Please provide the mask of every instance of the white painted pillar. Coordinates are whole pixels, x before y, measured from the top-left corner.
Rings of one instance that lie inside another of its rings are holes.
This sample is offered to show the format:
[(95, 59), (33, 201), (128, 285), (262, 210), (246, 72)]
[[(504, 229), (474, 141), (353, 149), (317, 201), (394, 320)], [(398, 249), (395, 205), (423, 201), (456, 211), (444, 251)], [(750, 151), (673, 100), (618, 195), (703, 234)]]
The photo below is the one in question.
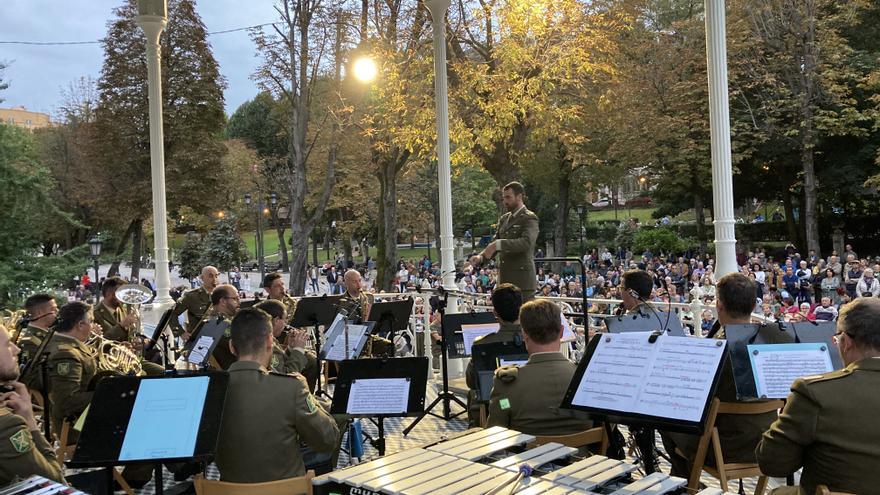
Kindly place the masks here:
[(153, 303), (154, 306), (164, 307), (173, 304), (173, 300), (170, 296), (170, 279), (168, 259), (168, 245), (165, 182), (161, 74), (161, 59), (159, 39), (166, 24), (167, 14), (166, 0), (139, 0), (137, 22), (146, 35), (150, 129), (150, 142), (154, 235), (156, 298)]

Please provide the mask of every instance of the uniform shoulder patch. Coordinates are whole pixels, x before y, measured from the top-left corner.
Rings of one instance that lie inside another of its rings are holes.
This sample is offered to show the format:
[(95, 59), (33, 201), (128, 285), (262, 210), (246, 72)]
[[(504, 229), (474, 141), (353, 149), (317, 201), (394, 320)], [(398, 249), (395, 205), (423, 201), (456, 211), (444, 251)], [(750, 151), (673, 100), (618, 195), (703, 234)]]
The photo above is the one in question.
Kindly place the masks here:
[(503, 383), (510, 383), (516, 380), (518, 373), (518, 368), (514, 366), (503, 366), (505, 367), (498, 368), (495, 373), (495, 377), (499, 379)]
[(309, 412), (312, 413), (316, 412), (317, 408), (316, 404), (315, 406), (314, 398), (310, 392), (306, 397), (306, 402)]
[(9, 440), (16, 452), (21, 453), (29, 451), (32, 447), (32, 442), (30, 434), (26, 428), (22, 428), (17, 432), (11, 436), (10, 436)]

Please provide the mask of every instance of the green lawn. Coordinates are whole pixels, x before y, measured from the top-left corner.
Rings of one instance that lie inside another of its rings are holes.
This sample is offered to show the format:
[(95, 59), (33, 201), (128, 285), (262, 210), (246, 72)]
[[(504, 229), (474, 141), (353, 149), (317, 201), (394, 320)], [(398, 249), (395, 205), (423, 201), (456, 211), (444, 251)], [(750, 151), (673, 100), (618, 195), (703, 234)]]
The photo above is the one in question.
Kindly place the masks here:
[(628, 209), (624, 207), (618, 207), (615, 218), (615, 212), (614, 208), (609, 207), (601, 210), (591, 210), (585, 214), (586, 223), (611, 220), (616, 220), (624, 221), (629, 218), (634, 217), (638, 218), (640, 223), (653, 222), (651, 215), (655, 208), (636, 208)]

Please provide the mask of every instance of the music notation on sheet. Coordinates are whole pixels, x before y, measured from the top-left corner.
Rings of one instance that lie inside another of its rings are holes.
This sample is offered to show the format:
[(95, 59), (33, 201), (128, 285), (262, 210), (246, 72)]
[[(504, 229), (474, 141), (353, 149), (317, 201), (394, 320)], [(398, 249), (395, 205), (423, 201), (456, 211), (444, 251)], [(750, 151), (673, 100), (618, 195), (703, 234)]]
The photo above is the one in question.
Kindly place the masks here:
[(823, 343), (794, 343), (792, 344), (764, 344), (747, 346), (754, 376), (758, 397), (775, 399), (780, 398), (786, 398), (794, 381), (798, 378), (834, 371), (828, 346)]
[(410, 378), (378, 378), (376, 379), (358, 379), (352, 381), (346, 412), (350, 414), (398, 414), (407, 412), (410, 384)]
[(621, 333), (602, 336), (571, 402), (576, 405), (696, 422), (700, 420), (717, 370), (725, 349), (726, 341), (662, 335), (653, 343), (649, 342), (649, 333)]

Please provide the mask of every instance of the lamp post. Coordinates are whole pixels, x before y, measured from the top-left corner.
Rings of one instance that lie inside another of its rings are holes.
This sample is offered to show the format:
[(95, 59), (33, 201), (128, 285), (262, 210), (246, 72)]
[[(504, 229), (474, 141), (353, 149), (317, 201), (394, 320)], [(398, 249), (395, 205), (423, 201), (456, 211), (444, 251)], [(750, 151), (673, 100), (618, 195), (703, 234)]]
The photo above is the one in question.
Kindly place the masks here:
[[(446, 60), (445, 16), (451, 0), (426, 0), (425, 3), (432, 16), (435, 81), (435, 93), (438, 173), (440, 210), (441, 269), (443, 285), (446, 290), (456, 290), (452, 216), (451, 187), (451, 176), (449, 150), (448, 107), (448, 98)], [(450, 298), (446, 313), (457, 313), (458, 309), (455, 298)]]
[(585, 233), (584, 214), (585, 208), (583, 204), (579, 204), (575, 207), (578, 213), (580, 224), (580, 248), (581, 258), (585, 254), (584, 249), (584, 237)]
[(102, 248), (102, 240), (96, 235), (92, 236), (88, 242), (91, 256), (93, 260), (95, 277), (94, 281), (95, 285), (98, 289), (95, 291), (96, 295), (96, 302), (100, 301), (100, 297), (101, 293), (99, 283), (99, 258)]
[(160, 308), (175, 303), (170, 294), (170, 276), (169, 269), (164, 160), (161, 73), (160, 50), (159, 39), (167, 20), (167, 0), (138, 0), (138, 9), (137, 22), (146, 35), (146, 53), (148, 77), (150, 144), (155, 263), (156, 296), (152, 304)]

